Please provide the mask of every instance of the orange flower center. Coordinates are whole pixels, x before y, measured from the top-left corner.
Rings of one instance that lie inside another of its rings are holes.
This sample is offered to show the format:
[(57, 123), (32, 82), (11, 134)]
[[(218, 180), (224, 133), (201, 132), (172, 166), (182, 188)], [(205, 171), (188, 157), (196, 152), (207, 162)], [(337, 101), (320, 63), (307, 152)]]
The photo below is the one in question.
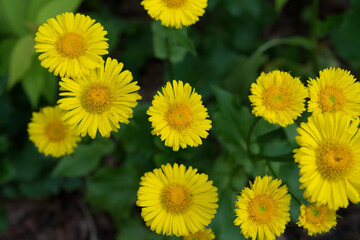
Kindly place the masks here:
[(72, 32), (64, 34), (58, 41), (57, 44), (57, 48), (61, 55), (68, 58), (76, 58), (80, 56), (85, 52), (86, 48), (86, 46), (84, 38), (80, 35), (76, 33)]
[(344, 96), (343, 90), (335, 86), (327, 86), (321, 90), (319, 94), (319, 107), (321, 108), (322, 112), (335, 112), (343, 109), (344, 103), (345, 105), (346, 100)]
[(290, 98), (290, 92), (288, 88), (287, 87), (277, 86), (271, 86), (271, 87), (267, 89), (264, 93), (264, 98), (263, 96), (264, 103), (266, 106), (274, 111), (283, 111), (289, 109), (291, 105)]
[(163, 191), (161, 195), (161, 201), (164, 207), (167, 211), (175, 214), (180, 213), (182, 213), (187, 209), (191, 202), (191, 195), (188, 190), (188, 189), (183, 186), (177, 184), (173, 184), (166, 187)]
[(313, 224), (315, 224), (324, 223), (326, 220), (326, 216), (327, 210), (325, 206), (320, 206), (312, 205), (306, 208), (306, 217), (309, 222)]
[(321, 144), (316, 152), (316, 161), (317, 169), (324, 178), (330, 180), (336, 180), (347, 176), (354, 167), (354, 158), (352, 150), (348, 146), (344, 144), (332, 142), (326, 142)]
[(66, 127), (61, 121), (55, 120), (55, 121), (48, 123), (45, 128), (45, 134), (48, 138), (51, 141), (56, 142), (60, 141), (64, 139), (66, 135)]
[(168, 123), (172, 128), (180, 131), (184, 129), (189, 127), (192, 122), (193, 116), (193, 115), (190, 109), (187, 105), (180, 103), (176, 103), (178, 104), (173, 104), (168, 110), (165, 116), (166, 119)]
[(179, 8), (183, 6), (185, 1), (187, 0), (163, 0), (163, 1), (167, 7), (172, 8)]
[(255, 198), (250, 201), (248, 209), (249, 215), (250, 218), (257, 224), (265, 224), (270, 223), (276, 213), (276, 205), (274, 199), (267, 195), (263, 194), (260, 194), (255, 196)]
[(83, 94), (81, 98), (81, 102), (83, 107), (87, 112), (91, 113), (95, 113), (99, 114), (104, 112), (110, 109), (112, 101), (112, 98), (110, 90), (107, 86), (104, 86), (100, 84), (93, 84), (93, 85), (87, 88)]

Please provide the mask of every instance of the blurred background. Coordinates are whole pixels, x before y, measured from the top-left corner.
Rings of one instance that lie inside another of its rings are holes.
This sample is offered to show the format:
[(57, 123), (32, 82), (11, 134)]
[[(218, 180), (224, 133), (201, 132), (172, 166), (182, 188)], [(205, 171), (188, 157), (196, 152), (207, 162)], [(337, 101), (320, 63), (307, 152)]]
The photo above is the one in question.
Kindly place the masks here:
[[(245, 153), (248, 132), (253, 120), (248, 98), (250, 85), (262, 71), (268, 72), (275, 69), (286, 71), (306, 82), (309, 77), (315, 78), (320, 70), (329, 67), (340, 67), (351, 71), (358, 78), (360, 71), (360, 0), (209, 0), (205, 15), (193, 26), (179, 30), (166, 29), (150, 18), (137, 0), (0, 0), (0, 240), (137, 240), (182, 239), (157, 235), (146, 228), (140, 215), (140, 210), (135, 204), (140, 178), (144, 173), (167, 163), (175, 162), (194, 167), (207, 174), (219, 191), (219, 209), (210, 226), (219, 240), (244, 239), (239, 227), (233, 226), (235, 197), (255, 176), (271, 174), (267, 160), (258, 160), (255, 165)], [(38, 153), (33, 143), (28, 140), (27, 128), (32, 112), (49, 105), (54, 106), (58, 98), (58, 79), (41, 66), (34, 49), (34, 38), (38, 27), (48, 19), (66, 11), (85, 14), (101, 23), (108, 32), (109, 55), (124, 63), (124, 69), (130, 70), (141, 88), (139, 93), (143, 98), (134, 109), (134, 116), (128, 125), (122, 124), (118, 133), (113, 133), (110, 139), (98, 137), (94, 140), (85, 137), (75, 150), (75, 154), (57, 159)], [(187, 81), (201, 95), (213, 123), (209, 136), (198, 148), (189, 148), (175, 152), (165, 146), (158, 137), (152, 135), (146, 112), (154, 95), (166, 82), (173, 79)], [(297, 124), (305, 120), (308, 114), (304, 113), (302, 118), (288, 128), (281, 128), (261, 120), (254, 130), (250, 145), (254, 152), (275, 158), (288, 154), (297, 146), (295, 140)], [(329, 233), (312, 238), (295, 225), (299, 211), (299, 205), (292, 200), (291, 211), (292, 221), (279, 239), (360, 239), (360, 205), (353, 205), (339, 211), (338, 226)], [(278, 162), (271, 162), (273, 170), (288, 186), (292, 193), (302, 200), (302, 192), (299, 188), (297, 165), (291, 162), (282, 162), (280, 157)]]

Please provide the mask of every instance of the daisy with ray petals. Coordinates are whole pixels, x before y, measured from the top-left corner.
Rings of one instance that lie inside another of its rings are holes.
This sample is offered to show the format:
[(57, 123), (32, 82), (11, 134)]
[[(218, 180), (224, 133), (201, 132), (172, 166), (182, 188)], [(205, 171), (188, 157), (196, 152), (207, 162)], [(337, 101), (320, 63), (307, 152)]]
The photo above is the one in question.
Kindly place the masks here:
[(206, 138), (211, 127), (211, 121), (207, 119), (208, 115), (207, 110), (203, 105), (201, 100), (201, 96), (195, 92), (187, 82), (184, 86), (183, 81), (175, 81), (174, 79), (172, 86), (169, 81), (162, 89), (162, 93), (158, 92), (155, 96), (151, 106), (148, 110), (149, 120), (152, 124), (153, 129), (152, 134), (161, 136), (161, 140), (165, 141), (165, 145), (172, 147), (174, 151), (178, 151), (179, 147), (184, 148), (188, 146), (194, 147), (202, 144), (201, 138)]
[(88, 74), (90, 70), (102, 66), (104, 61), (101, 56), (102, 55), (108, 54), (108, 46), (107, 39), (104, 37), (107, 33), (99, 23), (87, 16), (78, 13), (75, 15), (72, 13), (64, 13), (52, 18), (48, 19), (46, 23), (39, 27), (35, 39), (36, 44), (35, 45), (36, 52), (42, 53), (39, 57), (42, 66), (46, 68), (56, 76), (59, 75), (62, 77), (79, 77)]
[(308, 95), (308, 92), (301, 82), (299, 78), (293, 77), (288, 73), (276, 70), (269, 73), (263, 73), (257, 78), (256, 83), (252, 83), (250, 91), (251, 91), (251, 95), (249, 97), (251, 104), (253, 107), (252, 113), (258, 117), (262, 117), (269, 122), (273, 124), (278, 124), (283, 127), (293, 123), (301, 114), (305, 109), (305, 99)]
[(250, 188), (244, 188), (236, 203), (236, 218), (233, 223), (236, 225), (240, 225), (241, 231), (247, 239), (248, 238), (263, 240), (274, 240), (276, 236), (280, 236), (284, 232), (286, 225), (290, 220), (290, 213), (289, 215), (291, 197), (288, 193), (288, 190), (286, 186), (280, 186), (282, 182), (278, 179), (273, 180), (269, 175), (264, 177), (256, 177), (253, 185), (250, 181)]
[(141, 214), (147, 226), (158, 234), (182, 236), (185, 236), (203, 229), (206, 226), (210, 224), (216, 213), (218, 199), (217, 188), (212, 185), (212, 181), (208, 181), (208, 175), (197, 173), (197, 169), (190, 167), (188, 169), (183, 165), (179, 165), (175, 163), (172, 167), (170, 164), (164, 165), (159, 168), (147, 173), (141, 178), (140, 187), (137, 193), (137, 206), (141, 207)]
[(350, 201), (356, 204), (360, 201), (360, 133), (358, 127), (359, 123), (359, 119), (354, 119), (341, 113), (329, 114), (331, 113), (319, 114), (314, 114), (309, 118), (307, 123), (303, 122), (297, 130), (300, 136), (295, 137), (300, 148), (294, 150), (294, 154), (295, 162), (299, 163), (300, 173), (300, 188), (305, 189), (303, 195), (310, 202), (328, 206), (331, 210), (336, 210), (340, 207), (347, 207)]
[(161, 20), (161, 24), (167, 27), (183, 28), (181, 26), (188, 26), (193, 24), (199, 20), (199, 17), (203, 15), (207, 6), (207, 0), (143, 0), (141, 3), (147, 11), (150, 16), (156, 20)]
[(195, 233), (191, 233), (183, 238), (185, 240), (211, 240), (215, 239), (215, 236), (211, 229), (204, 229)]
[(296, 223), (298, 226), (308, 230), (308, 235), (312, 236), (318, 234), (324, 233), (329, 231), (336, 226), (336, 211), (330, 209), (326, 206), (322, 205), (311, 204), (307, 206), (303, 205), (300, 208), (301, 213), (300, 214), (298, 222)]
[(108, 58), (105, 64), (105, 68), (103, 65), (99, 68), (91, 70), (87, 77), (73, 78), (63, 78), (60, 82), (60, 96), (65, 96), (57, 101), (60, 108), (67, 111), (64, 116), (64, 120), (70, 125), (76, 128), (82, 137), (89, 133), (90, 138), (95, 138), (98, 130), (103, 137), (109, 137), (111, 132), (120, 128), (119, 123), (129, 123), (128, 119), (132, 117), (133, 112), (132, 108), (136, 106), (138, 101), (142, 97), (136, 92), (140, 89), (136, 82), (132, 82), (133, 78), (131, 73), (127, 70), (123, 71), (123, 64), (114, 59)]
[(69, 127), (62, 119), (64, 112), (57, 107), (44, 107), (38, 112), (33, 112), (31, 121), (28, 125), (28, 131), (30, 139), (35, 145), (38, 149), (38, 151), (46, 155), (51, 155), (55, 157), (60, 157), (64, 155), (73, 153), (74, 149), (77, 145), (77, 144), (81, 139), (77, 134), (75, 130)]
[(351, 75), (349, 71), (343, 70), (339, 68), (328, 68), (320, 71), (320, 77), (315, 79), (310, 79), (308, 82), (308, 86), (310, 94), (310, 99), (308, 107), (308, 112), (321, 113), (332, 113), (339, 112), (354, 117), (358, 117), (360, 114), (360, 83), (356, 81), (353, 75)]

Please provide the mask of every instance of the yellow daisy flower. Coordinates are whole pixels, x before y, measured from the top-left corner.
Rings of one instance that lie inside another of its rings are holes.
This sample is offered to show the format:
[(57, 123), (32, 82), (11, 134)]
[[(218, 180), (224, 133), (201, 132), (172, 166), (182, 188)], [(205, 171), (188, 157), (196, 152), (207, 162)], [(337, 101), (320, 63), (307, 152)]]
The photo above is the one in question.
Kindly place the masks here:
[(185, 240), (211, 240), (215, 239), (215, 236), (211, 229), (204, 229), (195, 233), (191, 233), (183, 238)]
[(76, 131), (71, 128), (65, 123), (61, 120), (64, 114), (58, 107), (44, 107), (38, 112), (33, 112), (31, 121), (28, 125), (28, 132), (30, 140), (33, 142), (38, 149), (38, 151), (46, 155), (51, 155), (55, 157), (59, 157), (64, 155), (73, 153), (73, 149), (77, 146), (77, 142), (82, 139), (76, 134)]
[(193, 24), (199, 20), (199, 17), (203, 15), (207, 6), (207, 0), (143, 0), (141, 3), (147, 11), (150, 16), (156, 20), (161, 20), (161, 24), (167, 27), (183, 28), (181, 26), (188, 26)]
[(131, 117), (133, 112), (132, 108), (136, 106), (138, 101), (142, 97), (136, 92), (140, 89), (136, 82), (131, 82), (133, 78), (131, 73), (128, 70), (122, 71), (123, 64), (114, 59), (108, 58), (105, 64), (105, 68), (103, 65), (99, 68), (91, 70), (87, 77), (73, 78), (75, 79), (63, 78), (60, 82), (60, 96), (66, 96), (58, 101), (59, 107), (67, 111), (63, 118), (68, 124), (77, 128), (81, 136), (88, 134), (91, 138), (95, 138), (98, 129), (102, 136), (109, 137), (111, 131), (117, 131), (120, 127), (118, 122), (127, 123)]
[(289, 73), (276, 70), (269, 73), (262, 73), (257, 79), (256, 83), (252, 83), (250, 91), (252, 92), (249, 98), (253, 107), (252, 113), (256, 116), (262, 117), (272, 124), (278, 124), (283, 127), (293, 123), (295, 119), (297, 119), (305, 109), (304, 103), (305, 99), (308, 95), (307, 89), (304, 87), (299, 78), (293, 78)]
[(294, 160), (299, 163), (300, 173), (300, 188), (305, 189), (303, 195), (311, 202), (326, 205), (332, 210), (336, 210), (340, 207), (347, 207), (350, 201), (356, 203), (360, 202), (360, 133), (358, 129), (359, 119), (354, 120), (350, 117), (341, 113), (331, 114), (328, 113), (324, 114), (314, 114), (309, 118), (307, 123), (302, 123), (297, 130), (300, 135), (296, 137), (297, 142), (301, 147), (295, 150)]
[(191, 233), (199, 231), (209, 224), (216, 213), (218, 199), (217, 188), (212, 185), (212, 181), (208, 181), (208, 175), (197, 173), (197, 169), (190, 167), (188, 169), (183, 165), (178, 166), (175, 162), (172, 168), (171, 164), (163, 165), (159, 168), (147, 173), (141, 178), (140, 187), (137, 193), (138, 198), (137, 205), (142, 208), (141, 214), (147, 225), (158, 234), (182, 236), (186, 236)]
[(203, 105), (201, 100), (201, 96), (195, 92), (187, 82), (184, 86), (182, 81), (174, 81), (172, 86), (169, 81), (162, 89), (162, 94), (159, 91), (152, 102), (152, 106), (148, 110), (149, 120), (152, 124), (153, 129), (152, 134), (161, 135), (161, 140), (165, 141), (165, 145), (172, 147), (174, 151), (178, 151), (180, 146), (185, 149), (188, 145), (192, 147), (202, 144), (201, 138), (205, 138), (209, 135), (207, 131), (211, 128), (211, 121), (207, 119), (208, 115), (207, 110)]
[(235, 225), (240, 225), (241, 231), (247, 239), (250, 237), (254, 240), (256, 239), (261, 240), (273, 240), (277, 236), (284, 232), (286, 225), (290, 220), (290, 213), (289, 215), (291, 197), (288, 193), (288, 190), (286, 186), (280, 186), (282, 182), (278, 179), (273, 180), (269, 175), (264, 177), (256, 177), (253, 185), (250, 181), (250, 188), (244, 188), (236, 203), (236, 218), (234, 222)]
[(311, 78), (308, 82), (308, 86), (310, 94), (310, 99), (308, 107), (308, 112), (321, 113), (331, 113), (340, 112), (349, 116), (356, 117), (360, 115), (360, 85), (349, 71), (343, 70), (339, 68), (329, 68), (319, 72), (320, 77), (315, 80)]
[(322, 205), (311, 204), (307, 206), (303, 205), (300, 208), (301, 213), (300, 214), (299, 219), (297, 223), (298, 226), (308, 230), (308, 235), (312, 236), (318, 234), (324, 233), (330, 231), (330, 229), (336, 226), (336, 211), (332, 210), (327, 207)]
[(36, 44), (35, 46), (36, 52), (41, 52), (42, 54), (38, 57), (43, 67), (54, 73), (55, 76), (59, 75), (62, 77), (78, 77), (89, 74), (89, 70), (102, 66), (104, 61), (100, 55), (108, 54), (107, 50), (108, 46), (107, 39), (104, 37), (107, 33), (99, 23), (94, 24), (96, 20), (93, 20), (89, 17), (78, 13), (75, 15), (72, 13), (64, 13), (52, 18), (48, 19), (46, 23), (39, 27), (35, 39)]

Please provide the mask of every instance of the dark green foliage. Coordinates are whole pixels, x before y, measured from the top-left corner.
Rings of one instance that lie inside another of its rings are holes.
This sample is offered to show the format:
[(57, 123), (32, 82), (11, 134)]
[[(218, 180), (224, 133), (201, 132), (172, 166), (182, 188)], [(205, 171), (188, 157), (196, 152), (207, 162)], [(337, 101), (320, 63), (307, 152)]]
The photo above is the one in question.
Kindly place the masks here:
[[(159, 236), (146, 227), (140, 214), (141, 209), (136, 206), (137, 192), (141, 176), (145, 173), (168, 163), (175, 163), (191, 166), (208, 175), (218, 189), (219, 197), (219, 209), (210, 226), (219, 240), (244, 239), (239, 227), (233, 225), (236, 196), (257, 176), (271, 175), (282, 180), (297, 199), (304, 202), (300, 188), (298, 168), (293, 161), (293, 151), (296, 147), (297, 126), (310, 115), (306, 112), (297, 122), (284, 128), (269, 123), (252, 115), (249, 99), (250, 87), (262, 71), (268, 72), (277, 69), (287, 71), (298, 77), (306, 84), (307, 79), (316, 77), (320, 68), (341, 66), (356, 74), (360, 73), (360, 35), (358, 28), (360, 21), (360, 0), (352, 0), (349, 8), (341, 13), (326, 15), (312, 28), (310, 2), (299, 4), (302, 8), (295, 11), (301, 18), (296, 20), (301, 29), (288, 25), (285, 11), (294, 11), (286, 7), (296, 1), (280, 0), (209, 0), (205, 15), (194, 26), (180, 29), (171, 29), (163, 27), (160, 22), (152, 21), (141, 6), (125, 14), (123, 8), (126, 1), (74, 0), (0, 0), (0, 59), (0, 191), (1, 197), (8, 201), (24, 198), (38, 199), (58, 195), (63, 191), (81, 193), (94, 212), (105, 212), (111, 216), (118, 231), (117, 240), (128, 239), (181, 239), (174, 237)], [(139, 94), (144, 94), (143, 98), (133, 110), (133, 117), (108, 139), (98, 136), (95, 140), (85, 137), (72, 154), (58, 159), (39, 154), (33, 143), (29, 141), (26, 129), (32, 113), (47, 105), (54, 106), (58, 98), (59, 79), (42, 67), (33, 47), (36, 29), (49, 18), (66, 11), (77, 10), (101, 23), (108, 34), (109, 56), (124, 63), (124, 69), (130, 70), (141, 89)], [(153, 136), (146, 112), (151, 104), (149, 100), (170, 79), (186, 81), (201, 95), (212, 122), (210, 134), (200, 147), (181, 149), (176, 153), (164, 145), (159, 136)], [(0, 234), (5, 231), (9, 223), (5, 211), (0, 207)], [(292, 198), (291, 207), (291, 218), (294, 223), (299, 215), (299, 204)]]

